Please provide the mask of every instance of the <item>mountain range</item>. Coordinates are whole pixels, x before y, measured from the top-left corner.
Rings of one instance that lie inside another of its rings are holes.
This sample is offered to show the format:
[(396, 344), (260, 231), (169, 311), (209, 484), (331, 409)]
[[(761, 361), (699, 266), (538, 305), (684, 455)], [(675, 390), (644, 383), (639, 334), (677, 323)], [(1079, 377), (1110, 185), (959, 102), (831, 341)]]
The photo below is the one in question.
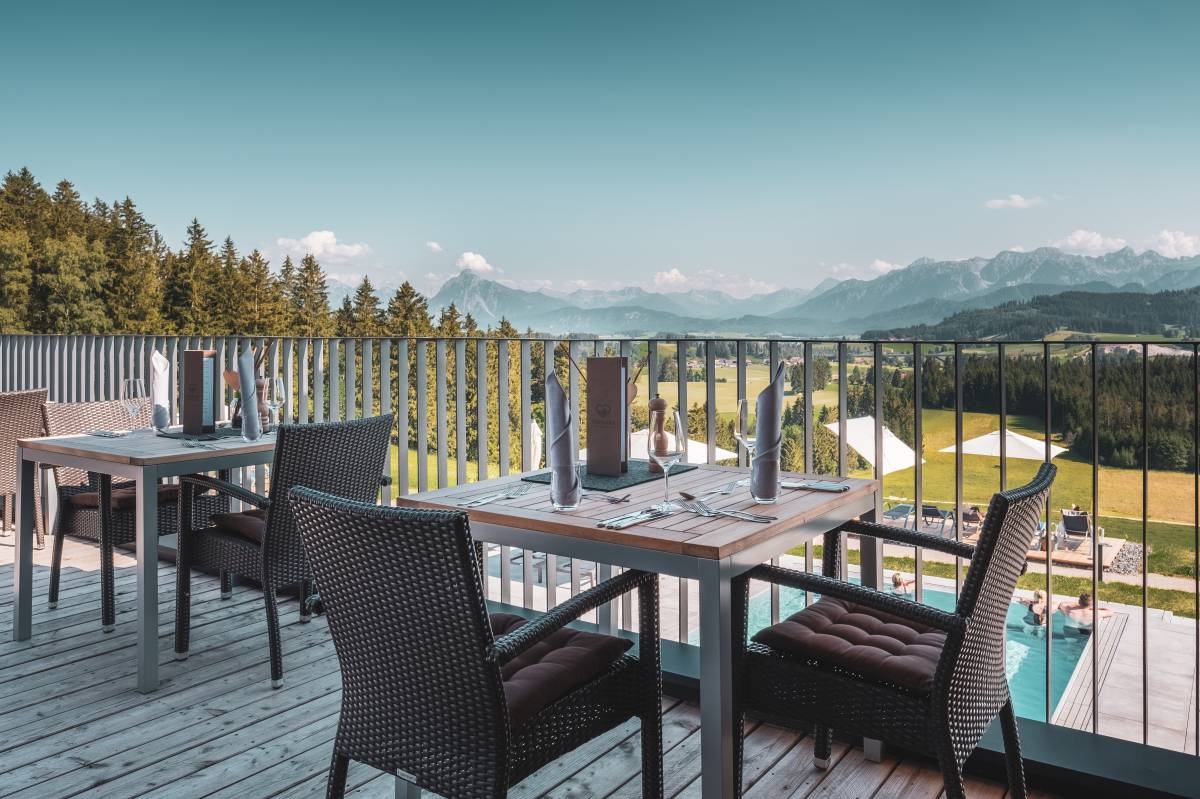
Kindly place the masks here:
[(583, 289), (568, 293), (520, 290), (464, 270), (442, 286), (429, 302), (434, 313), (453, 302), (461, 312), (470, 312), (482, 327), (494, 326), (504, 317), (518, 328), (549, 334), (642, 335), (656, 334), (788, 336), (857, 336), (864, 331), (934, 323), (955, 314), (1070, 291), (1144, 293), (1200, 287), (1200, 256), (1171, 259), (1151, 250), (1139, 253), (1129, 248), (1095, 257), (1072, 254), (1048, 247), (1027, 252), (1005, 251), (992, 257), (943, 262), (926, 258), (872, 279), (826, 280), (811, 289), (785, 289), (740, 299), (715, 289), (657, 293), (633, 286), (609, 291)]

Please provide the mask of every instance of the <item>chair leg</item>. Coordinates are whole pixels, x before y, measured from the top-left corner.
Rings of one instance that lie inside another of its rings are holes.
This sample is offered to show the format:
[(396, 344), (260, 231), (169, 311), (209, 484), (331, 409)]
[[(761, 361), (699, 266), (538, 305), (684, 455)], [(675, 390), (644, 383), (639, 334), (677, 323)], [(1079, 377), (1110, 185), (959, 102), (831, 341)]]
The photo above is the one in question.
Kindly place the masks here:
[(943, 799), (967, 799), (965, 787), (962, 775), (961, 767), (956, 758), (953, 746), (946, 732), (947, 738), (937, 749), (937, 758), (943, 778), (944, 788)]
[(332, 757), (327, 784), (326, 799), (342, 799), (345, 794), (349, 758), (335, 752)]
[(814, 756), (813, 763), (816, 768), (824, 770), (828, 769), (830, 765), (832, 749), (832, 740), (833, 734), (831, 728), (818, 725), (815, 730), (814, 741)]
[(188, 555), (189, 536), (182, 529), (177, 538), (176, 582), (175, 654), (175, 660), (187, 660), (190, 641), (190, 589), (191, 585), (190, 562)]
[(113, 524), (111, 502), (111, 477), (104, 474), (101, 478), (99, 495), (101, 524), (100, 528), (100, 563), (102, 594), (101, 598), (102, 622), (102, 630), (107, 633), (115, 630), (115, 602), (114, 549), (112, 529)]
[(1027, 794), (1023, 769), (1018, 730), (1014, 710), (1010, 699), (1000, 710), (1000, 716), (1005, 750), (1009, 791), (1008, 796), (1012, 799), (1026, 799)]
[(64, 537), (62, 530), (62, 525), (56, 525), (53, 535), (52, 559), (49, 586), (49, 606), (52, 610), (58, 606), (60, 577)]
[(275, 587), (269, 581), (263, 580), (263, 592), (267, 615), (269, 642), (272, 688), (281, 688), (283, 684), (283, 672), (280, 630), (277, 603), (277, 595)]
[(219, 576), (220, 578), (220, 599), (231, 599), (233, 587), (231, 573), (226, 570), (220, 570)]
[(299, 592), (300, 608), (300, 621), (307, 624), (311, 619), (311, 609), (308, 601), (313, 592), (313, 582), (310, 580), (301, 581)]
[(657, 712), (649, 712), (641, 718), (642, 796), (648, 799), (655, 797), (662, 799), (664, 792), (662, 738), (662, 723), (661, 704), (657, 704)]

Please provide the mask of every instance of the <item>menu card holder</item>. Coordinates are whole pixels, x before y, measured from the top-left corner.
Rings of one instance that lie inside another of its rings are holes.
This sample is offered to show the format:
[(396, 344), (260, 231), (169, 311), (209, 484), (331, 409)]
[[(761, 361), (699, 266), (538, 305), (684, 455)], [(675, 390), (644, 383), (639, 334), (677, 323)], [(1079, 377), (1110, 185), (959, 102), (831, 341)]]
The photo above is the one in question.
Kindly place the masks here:
[(183, 434), (188, 435), (199, 435), (213, 432), (216, 426), (218, 397), (217, 392), (218, 378), (217, 354), (215, 350), (185, 350), (183, 354), (183, 368), (182, 372), (183, 392), (182, 402), (183, 408), (182, 416)]
[(619, 476), (628, 469), (628, 408), (627, 403), (628, 359), (623, 357), (589, 357), (587, 361), (587, 473), (596, 475)]

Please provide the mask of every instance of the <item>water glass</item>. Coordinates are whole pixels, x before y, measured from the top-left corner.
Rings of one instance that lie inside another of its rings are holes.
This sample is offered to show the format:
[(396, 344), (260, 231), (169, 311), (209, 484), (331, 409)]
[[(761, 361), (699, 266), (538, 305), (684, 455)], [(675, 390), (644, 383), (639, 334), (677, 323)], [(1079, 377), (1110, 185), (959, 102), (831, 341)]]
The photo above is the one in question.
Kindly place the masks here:
[(149, 400), (143, 379), (139, 378), (130, 378), (123, 380), (121, 394), (121, 403), (129, 418), (129, 427), (131, 431), (136, 428), (138, 419)]
[(678, 411), (654, 410), (650, 412), (647, 447), (648, 456), (663, 469), (664, 479), (664, 502), (656, 506), (656, 510), (666, 513), (674, 512), (678, 506), (671, 500), (669, 488), (669, 470), (683, 459), (687, 439), (687, 430)]
[(265, 403), (269, 411), (268, 426), (268, 432), (277, 429), (279, 423), (278, 412), (286, 404), (286, 387), (283, 378), (276, 377), (267, 381), (265, 396)]

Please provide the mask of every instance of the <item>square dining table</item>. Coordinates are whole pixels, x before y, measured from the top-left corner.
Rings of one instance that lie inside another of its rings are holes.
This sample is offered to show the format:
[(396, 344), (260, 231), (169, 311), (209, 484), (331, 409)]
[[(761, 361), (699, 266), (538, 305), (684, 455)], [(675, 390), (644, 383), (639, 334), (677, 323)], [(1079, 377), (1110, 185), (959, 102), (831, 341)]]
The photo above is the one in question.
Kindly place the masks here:
[[(663, 501), (662, 480), (656, 480), (620, 491), (631, 493), (630, 502), (619, 505), (587, 498), (573, 511), (557, 512), (550, 506), (548, 486), (538, 484), (521, 496), (464, 509), (459, 504), (518, 485), (520, 474), (449, 488), (429, 491), (396, 499), (396, 505), (438, 509), (462, 509), (469, 514), (472, 537), (479, 541), (569, 557), (597, 563), (693, 579), (699, 582), (702, 795), (708, 799), (734, 796), (734, 723), (732, 701), (732, 579), (750, 569), (876, 508), (880, 483), (876, 480), (784, 473), (783, 481), (818, 479), (845, 484), (847, 489), (839, 493), (783, 488), (776, 504), (756, 504), (743, 486), (729, 494), (712, 496), (706, 503), (716, 509), (741, 510), (776, 516), (778, 521), (764, 524), (681, 512), (618, 530), (597, 527), (599, 521)], [(670, 478), (670, 489), (700, 495), (715, 491), (745, 475), (747, 470), (705, 465)], [(878, 574), (877, 550), (863, 547), (863, 572)], [(612, 632), (612, 614), (610, 609), (599, 617), (601, 630)]]
[(136, 482), (136, 526), (137, 688), (145, 694), (158, 688), (158, 491), (145, 489), (163, 478), (250, 466), (271, 462), (277, 437), (272, 433), (252, 443), (235, 436), (202, 442), (203, 447), (189, 447), (180, 439), (156, 435), (154, 430), (137, 430), (121, 437), (82, 435), (23, 439), (18, 441), (17, 509), (18, 529), (15, 552), (13, 640), (28, 640), (32, 633), (32, 555), (34, 528), (34, 488), (37, 464), (71, 467)]

